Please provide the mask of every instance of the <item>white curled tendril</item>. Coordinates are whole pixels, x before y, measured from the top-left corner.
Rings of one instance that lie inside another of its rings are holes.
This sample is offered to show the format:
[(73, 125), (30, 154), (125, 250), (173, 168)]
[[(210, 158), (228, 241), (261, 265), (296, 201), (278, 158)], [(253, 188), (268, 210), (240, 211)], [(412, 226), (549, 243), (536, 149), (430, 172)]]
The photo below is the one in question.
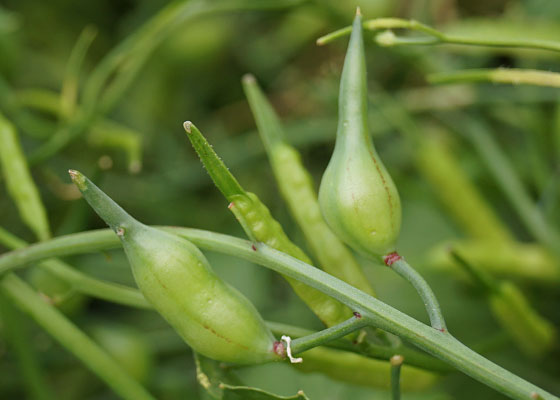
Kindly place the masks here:
[(289, 359), (291, 363), (302, 363), (303, 361), (304, 360), (300, 357), (296, 357), (298, 358), (292, 356), (291, 347), (291, 339), (289, 336), (283, 335), (280, 339), (286, 343), (286, 352)]

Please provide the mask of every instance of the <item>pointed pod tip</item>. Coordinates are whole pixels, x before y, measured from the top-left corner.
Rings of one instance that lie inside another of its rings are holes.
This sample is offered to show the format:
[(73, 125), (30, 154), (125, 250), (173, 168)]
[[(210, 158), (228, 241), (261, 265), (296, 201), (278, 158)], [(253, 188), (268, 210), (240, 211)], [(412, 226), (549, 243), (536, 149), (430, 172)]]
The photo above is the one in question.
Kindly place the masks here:
[(193, 124), (191, 121), (185, 121), (183, 124), (183, 126), (185, 130), (187, 133), (191, 133), (191, 131)]
[(73, 183), (77, 186), (80, 191), (82, 191), (86, 190), (86, 179), (84, 175), (78, 171), (76, 170), (70, 169), (68, 172), (70, 176)]
[(359, 6), (357, 6), (356, 11), (356, 17), (360, 17), (362, 16), (361, 9)]
[(243, 75), (242, 79), (242, 83), (247, 84), (252, 84), (256, 83), (256, 79), (253, 74), (248, 73), (244, 75)]

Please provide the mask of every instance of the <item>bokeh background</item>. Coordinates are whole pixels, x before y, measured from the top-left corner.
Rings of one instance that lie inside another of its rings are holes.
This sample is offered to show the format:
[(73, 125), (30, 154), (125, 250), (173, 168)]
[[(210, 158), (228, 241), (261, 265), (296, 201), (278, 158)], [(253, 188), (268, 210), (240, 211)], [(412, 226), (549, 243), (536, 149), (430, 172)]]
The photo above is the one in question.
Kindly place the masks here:
[[(288, 7), (230, 11), (187, 19), (169, 29), (155, 44), (147, 38), (138, 43), (139, 65), (114, 103), (100, 116), (119, 127), (107, 132), (91, 123), (62, 149), (43, 159), (32, 159), (65, 120), (48, 112), (64, 81), (71, 52), (84, 28), (96, 33), (78, 78), (78, 109), (83, 102), (83, 84), (108, 53), (144, 26), (170, 3), (159, 0), (105, 0), (88, 2), (3, 0), (0, 6), (0, 110), (17, 126), (55, 236), (105, 226), (71, 187), (66, 171), (71, 168), (84, 172), (134, 216), (148, 224), (195, 227), (243, 237), (243, 232), (198, 160), (183, 132), (182, 121), (194, 121), (245, 188), (258, 194), (295, 242), (307, 247), (279, 193), (241, 86), (241, 76), (253, 73), (282, 118), (289, 140), (298, 148), (317, 185), (331, 155), (336, 128), (338, 85), (347, 39), (343, 38), (321, 47), (314, 43), (319, 36), (349, 24), (359, 4), (365, 18), (386, 17), (413, 18), (446, 31), (485, 37), (525, 36), (554, 39), (560, 37), (560, 3), (554, 1), (370, 0), (295, 1)], [(559, 223), (560, 121), (557, 116), (558, 89), (484, 84), (433, 86), (426, 81), (427, 74), (466, 68), (522, 67), (557, 71), (559, 55), (552, 52), (456, 46), (380, 47), (373, 41), (374, 33), (365, 32), (370, 99), (370, 124), (376, 147), (401, 193), (404, 217), (399, 250), (426, 277), (440, 300), (450, 331), (468, 345), (480, 349), (486, 357), (552, 392), (560, 392), (560, 355), (555, 344), (540, 357), (529, 357), (518, 349), (491, 312), (482, 290), (460, 278), (452, 269), (434, 267), (430, 253), (447, 240), (468, 238), (470, 233), (442, 199), (445, 190), (419, 166), (417, 138), (436, 136), (511, 234), (520, 242), (536, 242), (468, 136), (472, 124), (489, 132), (509, 160), (528, 194), (552, 226)], [(76, 324), (121, 355), (121, 360), (160, 399), (198, 399), (207, 396), (197, 383), (191, 351), (156, 314), (75, 296), (59, 305)], [(248, 296), (267, 319), (319, 330), (320, 324), (279, 276), (258, 266), (217, 254), (207, 254), (218, 273)], [(48, 382), (59, 399), (116, 399), (98, 379), (26, 317), (24, 321)], [(346, 384), (315, 373), (304, 374), (284, 364), (239, 369), (236, 373), (245, 383), (286, 395), (301, 389), (312, 399), (389, 399), (389, 392)], [(361, 260), (380, 299), (422, 321), (427, 321), (423, 305), (411, 287), (383, 267)], [(408, 399), (499, 399), (501, 395), (461, 374), (450, 374), (424, 393), (404, 395)], [(119, 251), (70, 258), (68, 262), (94, 277), (134, 285), (124, 254)], [(512, 275), (538, 313), (557, 326), (560, 319), (558, 278), (532, 280)], [(9, 344), (0, 336), (0, 399), (25, 398), (26, 389)], [(0, 184), (0, 226), (29, 241), (35, 240), (31, 231), (22, 223), (4, 184)], [(32, 281), (43, 280), (30, 268), (21, 275)]]

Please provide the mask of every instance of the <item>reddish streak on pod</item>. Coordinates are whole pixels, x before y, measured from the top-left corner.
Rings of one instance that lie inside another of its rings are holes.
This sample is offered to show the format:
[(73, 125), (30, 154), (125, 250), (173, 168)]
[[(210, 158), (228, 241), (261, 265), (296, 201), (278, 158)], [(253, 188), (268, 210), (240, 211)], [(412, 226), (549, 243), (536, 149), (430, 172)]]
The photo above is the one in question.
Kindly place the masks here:
[(353, 315), (358, 319), (362, 318), (361, 314), (358, 312), (353, 312)]
[(230, 202), (228, 206), (228, 209), (232, 209), (234, 206), (234, 202)]
[(442, 328), (438, 329), (438, 330), (444, 333), (446, 332), (446, 329), (445, 328)]
[(251, 247), (253, 251), (257, 251), (257, 249), (255, 245), (253, 244), (252, 243)]
[(383, 257), (383, 259), (384, 263), (388, 266), (390, 266), (397, 261), (401, 259), (401, 256), (396, 252), (392, 252)]
[(273, 345), (273, 349), (274, 353), (283, 358), (286, 356), (286, 350), (283, 342), (281, 341), (275, 341)]

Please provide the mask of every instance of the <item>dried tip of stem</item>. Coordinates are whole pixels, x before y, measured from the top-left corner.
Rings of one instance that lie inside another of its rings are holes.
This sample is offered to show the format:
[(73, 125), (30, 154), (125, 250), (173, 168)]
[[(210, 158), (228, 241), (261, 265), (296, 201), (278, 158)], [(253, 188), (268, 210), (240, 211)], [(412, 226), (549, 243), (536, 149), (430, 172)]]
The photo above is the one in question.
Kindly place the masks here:
[(191, 133), (191, 129), (193, 125), (194, 124), (190, 121), (185, 121), (183, 124), (183, 126), (184, 128), (187, 133)]
[(357, 6), (356, 11), (356, 16), (362, 16), (361, 9), (359, 6)]
[(404, 361), (404, 357), (401, 355), (395, 355), (390, 358), (390, 362), (392, 366), (401, 366)]
[(256, 78), (252, 74), (248, 73), (242, 76), (242, 82), (248, 84), (253, 84), (256, 82)]
[(79, 172), (80, 171), (70, 169), (69, 171), (68, 171), (72, 181), (78, 188), (81, 192), (82, 191), (86, 190), (86, 180), (84, 175)]

